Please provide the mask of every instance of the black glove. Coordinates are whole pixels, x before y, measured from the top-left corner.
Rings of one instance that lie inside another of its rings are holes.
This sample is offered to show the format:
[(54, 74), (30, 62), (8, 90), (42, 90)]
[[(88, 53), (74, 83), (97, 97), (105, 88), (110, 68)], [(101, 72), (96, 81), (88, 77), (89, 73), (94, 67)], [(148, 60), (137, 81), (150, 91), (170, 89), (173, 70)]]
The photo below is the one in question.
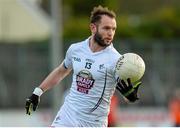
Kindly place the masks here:
[(132, 84), (130, 78), (127, 79), (128, 84), (126, 84), (124, 80), (118, 80), (117, 84), (116, 89), (120, 91), (121, 94), (127, 98), (130, 102), (134, 102), (139, 99), (137, 95), (138, 89), (141, 84), (141, 82), (139, 82), (134, 85)]
[(26, 107), (25, 105), (26, 110), (26, 114), (30, 115), (33, 108), (33, 111), (35, 111), (40, 101), (40, 97), (34, 94), (33, 94), (28, 98), (26, 100)]

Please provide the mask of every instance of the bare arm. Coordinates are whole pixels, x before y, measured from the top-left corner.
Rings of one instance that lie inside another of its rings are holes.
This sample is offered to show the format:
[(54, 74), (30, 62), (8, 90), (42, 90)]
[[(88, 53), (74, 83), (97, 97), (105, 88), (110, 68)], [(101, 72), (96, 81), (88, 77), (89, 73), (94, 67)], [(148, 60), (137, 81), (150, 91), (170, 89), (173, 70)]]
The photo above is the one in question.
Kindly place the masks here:
[(41, 95), (46, 91), (51, 88), (57, 84), (67, 76), (71, 71), (71, 69), (66, 69), (63, 64), (63, 63), (60, 65), (51, 72), (40, 85), (40, 86), (35, 88), (32, 95), (28, 98), (26, 100), (26, 107), (25, 105), (26, 110), (26, 114), (31, 114), (31, 110), (35, 111), (38, 105), (40, 100), (39, 100)]
[(41, 88), (43, 91), (44, 92), (56, 85), (64, 79), (71, 71), (71, 69), (66, 69), (63, 64), (62, 62), (61, 65), (60, 65), (51, 72), (40, 85), (39, 88)]

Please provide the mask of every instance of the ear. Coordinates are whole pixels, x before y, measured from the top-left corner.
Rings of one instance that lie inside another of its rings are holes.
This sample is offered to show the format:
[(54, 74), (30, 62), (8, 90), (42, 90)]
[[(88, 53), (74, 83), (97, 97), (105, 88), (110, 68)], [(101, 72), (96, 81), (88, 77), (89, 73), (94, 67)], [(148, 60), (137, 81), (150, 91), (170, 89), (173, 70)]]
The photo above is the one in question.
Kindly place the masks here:
[(96, 33), (97, 29), (95, 24), (92, 23), (88, 26), (90, 26), (91, 33), (94, 33), (92, 34)]

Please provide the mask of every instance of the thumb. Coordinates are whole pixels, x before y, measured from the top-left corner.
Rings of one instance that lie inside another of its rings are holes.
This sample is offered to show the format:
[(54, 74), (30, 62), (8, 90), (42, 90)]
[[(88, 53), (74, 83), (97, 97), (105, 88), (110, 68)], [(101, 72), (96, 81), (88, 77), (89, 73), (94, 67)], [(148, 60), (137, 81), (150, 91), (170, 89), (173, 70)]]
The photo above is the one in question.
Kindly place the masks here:
[(138, 90), (139, 86), (143, 83), (140, 81), (136, 83), (133, 87), (134, 89)]
[(35, 111), (37, 107), (37, 104), (33, 104), (33, 111)]

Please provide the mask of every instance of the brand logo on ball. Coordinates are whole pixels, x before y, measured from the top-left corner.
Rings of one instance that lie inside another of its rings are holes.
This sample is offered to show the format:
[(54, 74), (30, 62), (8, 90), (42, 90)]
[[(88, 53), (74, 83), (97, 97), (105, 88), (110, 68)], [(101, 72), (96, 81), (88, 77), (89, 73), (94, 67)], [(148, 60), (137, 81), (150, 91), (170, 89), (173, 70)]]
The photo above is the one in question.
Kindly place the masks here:
[(125, 62), (122, 61), (124, 58), (123, 54), (118, 60), (116, 66), (116, 70), (120, 70), (121, 65)]
[(91, 89), (93, 87), (94, 83), (95, 80), (93, 79), (92, 75), (89, 71), (85, 70), (81, 70), (83, 71), (80, 71), (76, 77), (77, 89), (77, 91), (87, 94), (88, 94), (90, 88)]

